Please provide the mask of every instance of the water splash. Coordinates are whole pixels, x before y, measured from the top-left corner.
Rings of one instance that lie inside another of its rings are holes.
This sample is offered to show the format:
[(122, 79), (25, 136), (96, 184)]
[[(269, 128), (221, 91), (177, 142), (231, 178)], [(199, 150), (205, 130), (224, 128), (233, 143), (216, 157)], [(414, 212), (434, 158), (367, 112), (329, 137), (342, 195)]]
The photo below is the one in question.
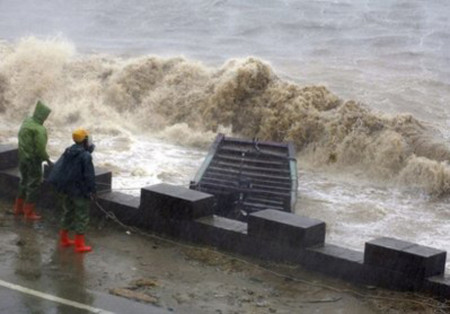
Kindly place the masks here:
[(312, 166), (345, 171), (357, 171), (367, 177), (407, 186), (419, 187), (434, 195), (441, 195), (450, 193), (450, 168), (446, 162), (450, 157), (448, 146), (437, 138), (433, 130), (412, 116), (405, 114), (391, 116), (371, 110), (368, 106), (353, 100), (343, 100), (323, 86), (302, 86), (279, 78), (269, 63), (256, 58), (234, 59), (217, 68), (207, 67), (200, 63), (182, 58), (164, 58), (156, 56), (143, 56), (136, 58), (122, 58), (104, 55), (77, 55), (72, 44), (60, 38), (44, 40), (29, 37), (14, 44), (0, 43), (0, 106), (2, 124), (17, 127), (24, 115), (31, 110), (36, 99), (42, 99), (54, 109), (47, 123), (52, 137), (63, 138), (75, 127), (82, 125), (88, 128), (97, 136), (133, 137), (142, 134), (158, 137), (182, 145), (206, 147), (218, 130), (222, 129), (239, 136), (279, 141), (291, 141), (295, 143), (301, 159)]

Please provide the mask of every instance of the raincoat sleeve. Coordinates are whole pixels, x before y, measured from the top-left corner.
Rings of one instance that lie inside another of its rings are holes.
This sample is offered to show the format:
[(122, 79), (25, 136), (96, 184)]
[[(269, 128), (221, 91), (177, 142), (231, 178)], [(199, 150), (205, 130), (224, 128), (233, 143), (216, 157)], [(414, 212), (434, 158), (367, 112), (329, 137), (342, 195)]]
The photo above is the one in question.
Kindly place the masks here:
[(92, 157), (90, 153), (86, 152), (84, 155), (84, 162), (83, 173), (84, 181), (86, 185), (85, 187), (88, 194), (95, 193), (96, 193), (95, 172), (94, 166), (92, 161)]
[(63, 184), (66, 180), (63, 179), (67, 178), (67, 173), (64, 172), (64, 160), (64, 153), (56, 162), (53, 166), (50, 171), (50, 173), (47, 179), (48, 182), (54, 185), (57, 190), (60, 191), (64, 188)]
[(49, 160), (49, 156), (46, 150), (47, 140), (47, 132), (45, 128), (41, 127), (36, 130), (35, 135), (35, 150), (37, 157), (38, 157), (42, 160)]

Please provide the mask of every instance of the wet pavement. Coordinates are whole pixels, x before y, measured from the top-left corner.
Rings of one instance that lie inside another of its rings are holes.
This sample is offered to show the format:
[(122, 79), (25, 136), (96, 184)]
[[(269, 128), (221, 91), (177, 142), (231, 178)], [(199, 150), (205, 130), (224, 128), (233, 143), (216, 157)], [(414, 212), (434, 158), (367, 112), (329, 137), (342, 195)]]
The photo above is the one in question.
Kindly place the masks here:
[(1, 302), (0, 305), (0, 313), (66, 313), (70, 314), (85, 313), (99, 313), (103, 314), (114, 313), (169, 313), (169, 312), (156, 307), (130, 301), (126, 299), (100, 293), (93, 292), (86, 290), (84, 293), (86, 297), (83, 301), (89, 298), (88, 304), (75, 301), (79, 299), (79, 295), (72, 295), (71, 300), (59, 298), (52, 295), (47, 295), (42, 293), (38, 293), (40, 296), (29, 294), (30, 290), (26, 292), (13, 290), (9, 288), (0, 287)]
[[(260, 313), (264, 314), (317, 313), (329, 314), (398, 313), (411, 307), (411, 302), (402, 294), (397, 294), (399, 301), (376, 301), (382, 291), (360, 287), (356, 294), (350, 291), (358, 288), (349, 284), (305, 271), (296, 266), (268, 263), (231, 256), (206, 247), (135, 232), (118, 226), (111, 220), (91, 220), (86, 236), (87, 245), (93, 245), (93, 252), (84, 254), (75, 253), (73, 248), (61, 248), (58, 244), (58, 211), (38, 209), (44, 218), (40, 222), (29, 223), (8, 213), (13, 203), (0, 199), (0, 313), (183, 313), (207, 314), (212, 313)], [(375, 299), (363, 298), (363, 294), (376, 294)], [(395, 294), (390, 290), (383, 294), (392, 298)]]
[[(30, 223), (9, 214), (3, 214), (0, 218), (0, 237), (1, 241), (0, 256), (0, 313), (168, 313), (168, 310), (152, 305), (133, 301), (125, 298), (114, 296), (100, 289), (91, 290), (87, 287), (94, 287), (93, 281), (98, 280), (99, 276), (107, 276), (98, 272), (91, 264), (96, 263), (102, 250), (87, 254), (79, 254), (74, 252), (72, 248), (59, 248), (57, 241), (57, 225), (54, 220)], [(111, 267), (121, 268), (112, 264)]]

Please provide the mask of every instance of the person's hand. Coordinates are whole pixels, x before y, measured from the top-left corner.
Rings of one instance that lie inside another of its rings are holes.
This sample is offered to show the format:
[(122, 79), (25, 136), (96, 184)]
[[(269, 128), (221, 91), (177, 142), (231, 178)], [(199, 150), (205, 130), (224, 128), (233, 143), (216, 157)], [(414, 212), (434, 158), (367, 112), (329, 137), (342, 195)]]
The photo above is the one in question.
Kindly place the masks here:
[(52, 168), (54, 165), (54, 163), (49, 159), (47, 159), (46, 162), (48, 166), (48, 167)]

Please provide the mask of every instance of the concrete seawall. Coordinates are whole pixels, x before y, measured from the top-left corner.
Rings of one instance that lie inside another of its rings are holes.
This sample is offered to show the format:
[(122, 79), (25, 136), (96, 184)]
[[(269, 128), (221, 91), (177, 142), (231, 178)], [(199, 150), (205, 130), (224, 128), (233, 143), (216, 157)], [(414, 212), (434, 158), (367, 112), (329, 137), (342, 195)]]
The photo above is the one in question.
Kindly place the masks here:
[[(450, 299), (450, 279), (445, 273), (446, 251), (441, 250), (398, 239), (383, 237), (366, 242), (363, 253), (343, 247), (326, 243), (326, 223), (319, 220), (270, 209), (260, 211), (250, 215), (247, 223), (214, 215), (214, 209), (217, 204), (213, 195), (178, 186), (159, 184), (142, 188), (140, 198), (111, 190), (112, 176), (110, 171), (96, 168), (96, 180), (98, 184), (99, 195), (98, 202), (105, 209), (112, 212), (124, 224), (141, 228), (183, 239), (216, 247), (223, 250), (274, 261), (297, 263), (308, 269), (356, 283), (376, 286), (399, 290), (428, 292), (439, 297)], [(9, 145), (0, 145), (0, 196), (12, 200), (16, 196), (19, 179), (17, 148)], [(55, 203), (55, 196), (50, 187), (44, 182), (38, 207), (53, 208)], [(92, 205), (92, 215), (103, 214)]]

